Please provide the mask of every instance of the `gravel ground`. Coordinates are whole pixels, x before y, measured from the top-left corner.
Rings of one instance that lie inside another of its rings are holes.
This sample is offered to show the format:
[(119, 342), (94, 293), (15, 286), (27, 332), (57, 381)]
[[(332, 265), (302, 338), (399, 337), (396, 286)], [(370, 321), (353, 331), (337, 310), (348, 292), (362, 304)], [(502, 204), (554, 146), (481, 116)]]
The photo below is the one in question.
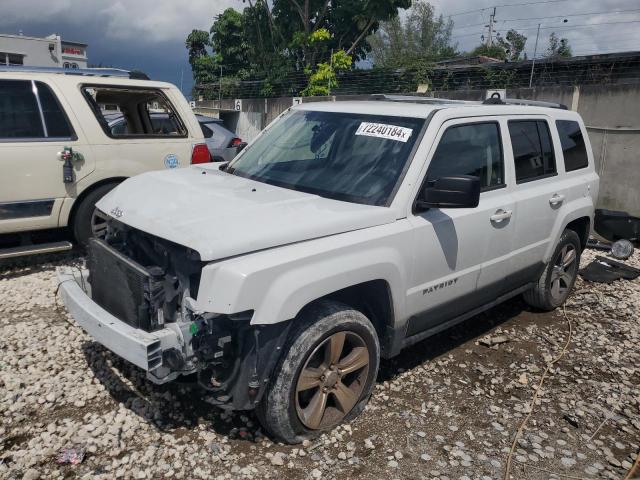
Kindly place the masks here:
[[(622, 478), (640, 450), (640, 279), (593, 285), (579, 279), (564, 314), (560, 311), (549, 313), (532, 312), (517, 298), (413, 347), (391, 361), (383, 361), (374, 394), (367, 409), (358, 419), (312, 442), (297, 446), (278, 445), (262, 435), (252, 413), (227, 414), (209, 405), (198, 389), (187, 383), (158, 387), (147, 382), (142, 373), (95, 343), (77, 327), (56, 300), (55, 267), (81, 263), (81, 259), (67, 256), (47, 259), (43, 265), (31, 260), (0, 267), (0, 472), (2, 478), (232, 478), (498, 479), (503, 477), (511, 443), (548, 361), (557, 356), (568, 338), (569, 319), (574, 333), (565, 355), (552, 368), (513, 456), (512, 479), (578, 478)], [(62, 447), (85, 447), (87, 455), (81, 464), (60, 466), (55, 459)], [(583, 257), (583, 266), (596, 255), (588, 250)], [(639, 252), (628, 263), (640, 266)], [(489, 346), (486, 338), (504, 342)]]

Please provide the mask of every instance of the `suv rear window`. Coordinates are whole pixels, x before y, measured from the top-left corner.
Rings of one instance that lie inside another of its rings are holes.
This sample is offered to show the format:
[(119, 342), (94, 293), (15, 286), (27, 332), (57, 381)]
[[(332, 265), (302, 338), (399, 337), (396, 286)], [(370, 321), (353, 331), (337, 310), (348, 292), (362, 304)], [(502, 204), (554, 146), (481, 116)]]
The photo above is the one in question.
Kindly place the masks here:
[(515, 164), (516, 176), (516, 184), (535, 180), (556, 174), (556, 164), (548, 125), (546, 121), (540, 120), (517, 120), (508, 122)]
[(588, 157), (586, 147), (580, 126), (576, 121), (558, 120), (556, 124), (559, 135), (564, 157), (565, 169), (568, 172), (588, 167)]
[[(83, 87), (83, 92), (93, 111), (106, 134), (112, 138), (120, 139), (125, 138), (138, 138), (151, 137), (155, 138), (168, 137), (186, 137), (187, 133), (186, 128), (168, 99), (159, 89), (92, 85)], [(113, 117), (113, 110), (120, 111), (120, 116)]]
[(65, 114), (50, 88), (45, 83), (26, 80), (0, 80), (0, 139), (26, 139), (69, 138), (73, 136), (73, 132)]

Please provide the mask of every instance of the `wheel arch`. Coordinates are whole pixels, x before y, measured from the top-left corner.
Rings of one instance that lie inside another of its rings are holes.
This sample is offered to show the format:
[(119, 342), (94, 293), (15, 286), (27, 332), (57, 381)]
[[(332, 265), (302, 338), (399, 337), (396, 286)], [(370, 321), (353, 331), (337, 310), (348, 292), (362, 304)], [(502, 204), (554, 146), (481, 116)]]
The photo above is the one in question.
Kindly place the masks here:
[(75, 218), (76, 213), (79, 206), (86, 197), (88, 195), (92, 192), (98, 188), (111, 183), (118, 184), (127, 179), (127, 177), (111, 177), (103, 179), (92, 184), (83, 190), (75, 199), (69, 213), (66, 224), (68, 227), (73, 225)]
[(571, 221), (566, 224), (565, 229), (572, 230), (577, 234), (580, 239), (581, 246), (581, 250), (584, 250), (587, 244), (591, 227), (591, 218), (587, 216), (582, 216)]
[(572, 208), (568, 210), (566, 215), (557, 217), (551, 236), (551, 242), (549, 242), (544, 258), (544, 263), (550, 261), (556, 246), (561, 237), (563, 232), (567, 229), (574, 231), (580, 239), (581, 247), (583, 251), (586, 246), (593, 223), (594, 209), (593, 203), (588, 199), (585, 198), (571, 203)]
[(349, 286), (332, 292), (315, 299), (306, 304), (300, 311), (301, 312), (319, 302), (327, 300), (339, 302), (361, 312), (371, 321), (377, 333), (383, 357), (389, 351), (393, 336), (389, 333), (393, 331), (395, 320), (393, 296), (389, 283), (383, 279), (376, 279)]

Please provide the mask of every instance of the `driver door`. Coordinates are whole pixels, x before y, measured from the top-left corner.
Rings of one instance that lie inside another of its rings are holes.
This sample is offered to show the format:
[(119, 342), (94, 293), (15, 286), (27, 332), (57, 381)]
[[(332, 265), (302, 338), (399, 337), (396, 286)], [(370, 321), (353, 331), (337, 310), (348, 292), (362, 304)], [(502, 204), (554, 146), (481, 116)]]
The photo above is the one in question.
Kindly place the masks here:
[(461, 175), (477, 175), (481, 181), (480, 204), (475, 208), (433, 208), (415, 213), (410, 218), (413, 228), (413, 246), (414, 268), (407, 303), (410, 317), (406, 335), (411, 336), (437, 327), (446, 321), (484, 304), (499, 296), (506, 288), (503, 279), (508, 272), (512, 246), (515, 205), (508, 186), (508, 172), (505, 165), (502, 139), (504, 126), (496, 117), (480, 117), (471, 119), (458, 119), (444, 122), (429, 157), (426, 179), (431, 180), (444, 176)]

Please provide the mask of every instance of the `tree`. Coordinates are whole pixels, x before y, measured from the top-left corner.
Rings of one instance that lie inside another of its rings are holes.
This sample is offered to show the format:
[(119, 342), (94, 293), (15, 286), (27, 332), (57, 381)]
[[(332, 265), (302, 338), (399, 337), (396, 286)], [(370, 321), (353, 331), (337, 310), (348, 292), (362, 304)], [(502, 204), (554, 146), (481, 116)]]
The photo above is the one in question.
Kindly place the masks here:
[(549, 38), (549, 44), (545, 56), (549, 58), (567, 58), (572, 56), (572, 50), (569, 44), (568, 39), (564, 38), (559, 38), (554, 31), (552, 32)]
[(490, 46), (485, 44), (481, 44), (473, 50), (470, 54), (472, 56), (485, 56), (501, 60), (505, 60), (507, 58), (507, 54), (506, 50), (504, 46), (499, 44), (494, 44)]
[[(320, 72), (320, 65), (327, 64), (331, 68), (332, 55), (341, 51), (352, 60), (348, 68), (352, 66), (354, 60), (365, 59), (371, 46), (365, 41), (366, 37), (377, 30), (382, 22), (391, 21), (398, 13), (398, 8), (409, 8), (412, 0), (352, 0), (348, 1), (322, 0), (243, 0), (246, 5), (242, 12), (228, 9), (217, 17), (211, 28), (212, 60), (206, 60), (206, 48), (199, 36), (190, 36), (187, 41), (196, 84), (201, 79), (217, 77), (221, 68), (227, 80), (257, 78), (265, 80), (265, 92), (270, 91), (268, 84), (273, 81), (284, 82), (287, 75), (293, 71), (309, 75)], [(326, 67), (322, 67), (322, 72), (327, 73)]]
[(245, 40), (245, 35), (243, 21), (243, 14), (229, 7), (219, 16), (210, 29), (211, 35), (211, 43), (216, 66), (222, 65), (228, 75), (234, 75), (248, 68), (248, 45)]
[(196, 59), (208, 55), (206, 47), (210, 45), (210, 41), (209, 34), (205, 31), (194, 29), (188, 36), (185, 42), (185, 45), (188, 50), (189, 62), (193, 68), (194, 63)]
[(526, 45), (527, 37), (513, 29), (510, 29), (504, 37), (498, 35), (498, 43), (505, 51), (505, 59), (512, 61), (517, 61), (521, 60), (521, 55)]
[(381, 28), (374, 34), (369, 36), (367, 40), (371, 48), (371, 58), (376, 66), (387, 67), (412, 67), (417, 65), (455, 56), (457, 52), (456, 46), (451, 44), (452, 20), (445, 21), (442, 15), (436, 18), (433, 6), (424, 0), (418, 0), (408, 11), (404, 22), (397, 16), (390, 20), (381, 24)]

